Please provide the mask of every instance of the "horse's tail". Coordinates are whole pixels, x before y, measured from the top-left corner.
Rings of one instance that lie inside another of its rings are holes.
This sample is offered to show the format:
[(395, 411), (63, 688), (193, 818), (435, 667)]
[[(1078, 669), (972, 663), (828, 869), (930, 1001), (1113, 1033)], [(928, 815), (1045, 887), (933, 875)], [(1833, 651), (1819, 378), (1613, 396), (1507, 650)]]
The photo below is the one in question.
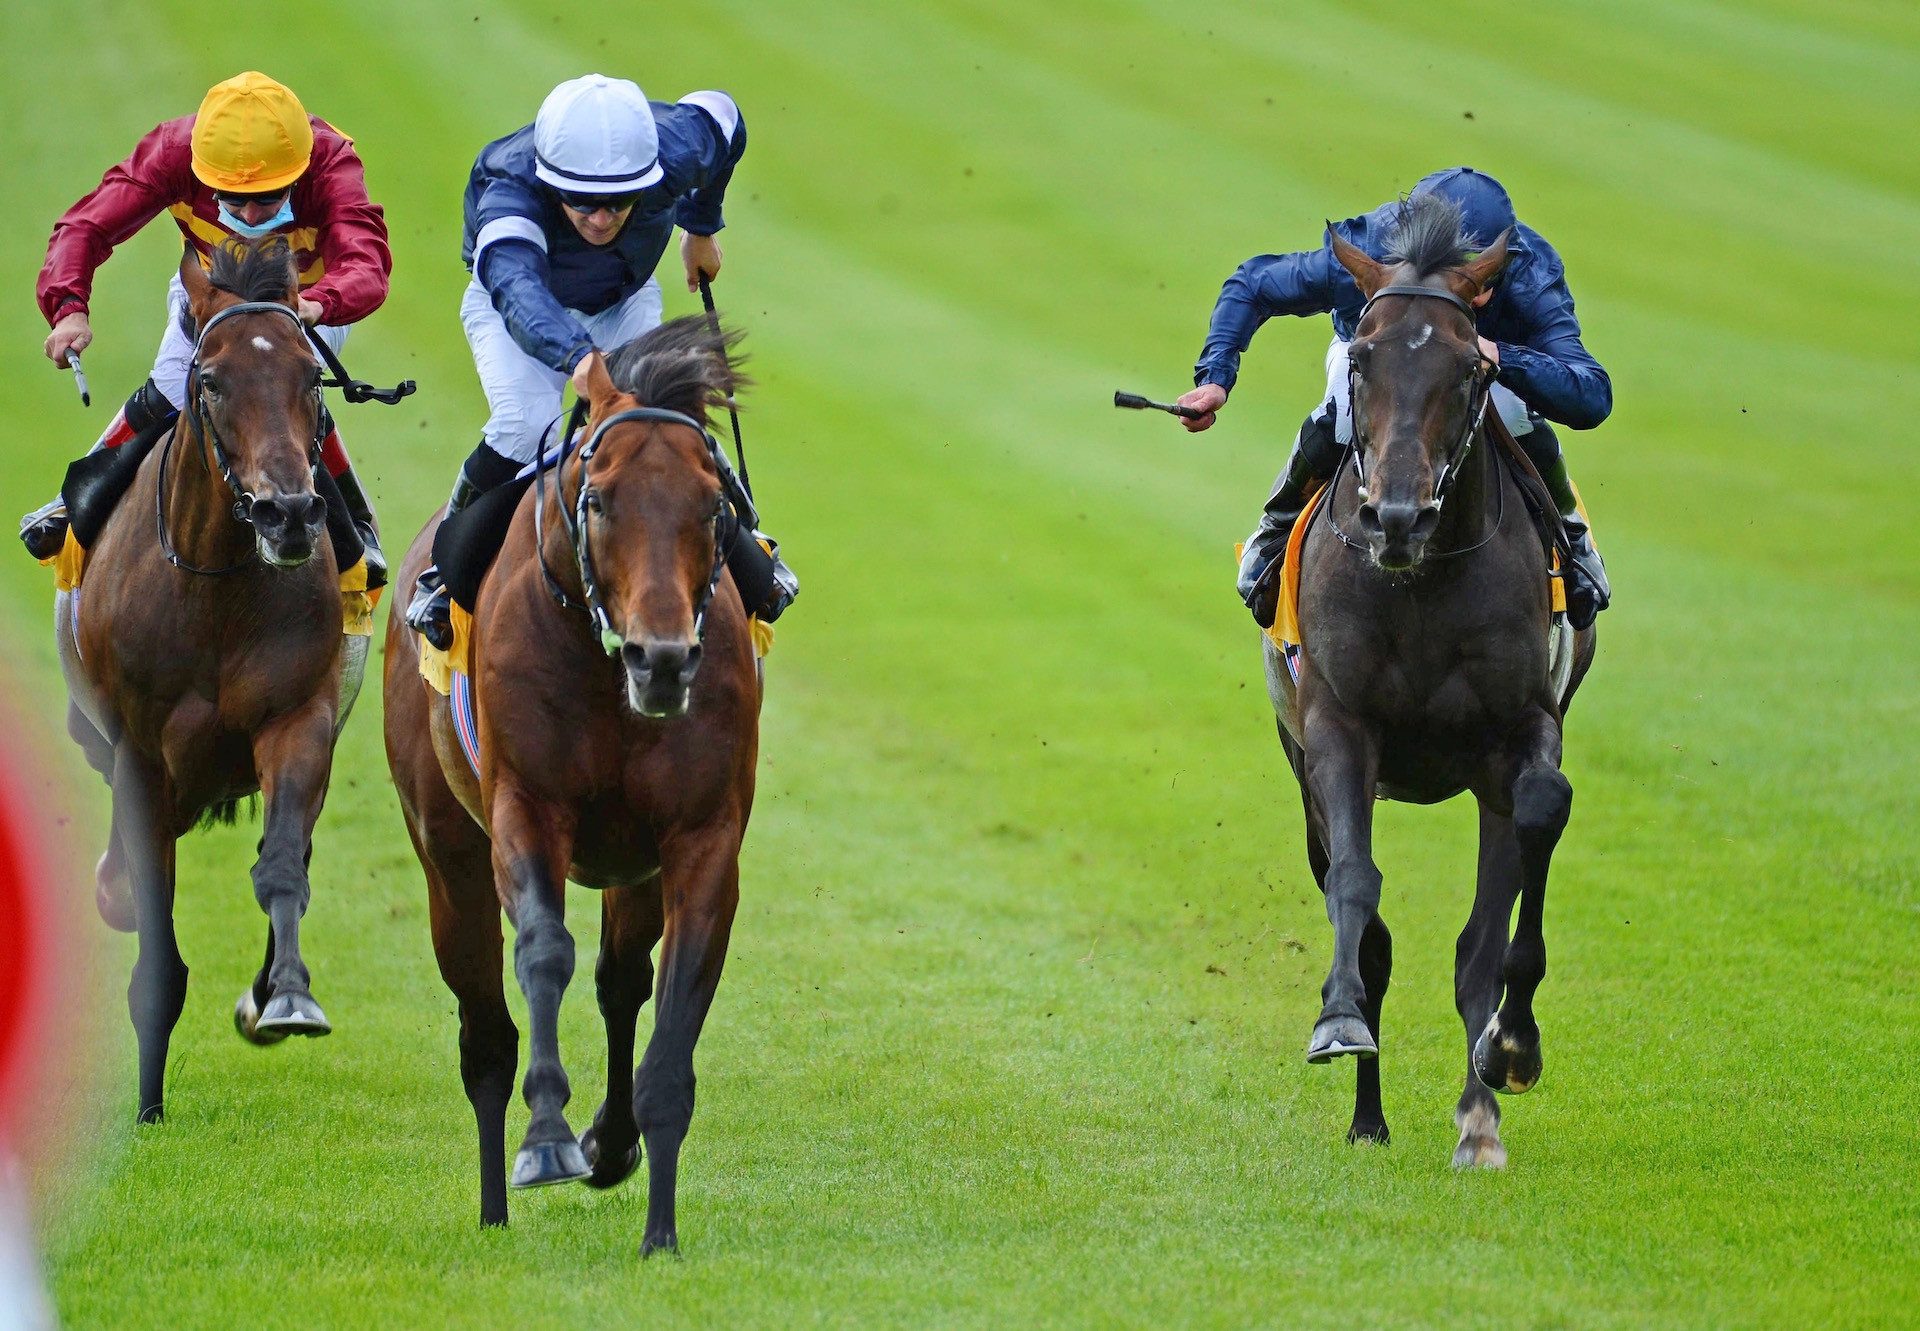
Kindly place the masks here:
[(195, 830), (209, 829), (217, 825), (233, 826), (239, 821), (241, 803), (246, 803), (249, 821), (258, 812), (259, 796), (255, 795), (232, 798), (216, 802), (203, 811), (195, 823)]

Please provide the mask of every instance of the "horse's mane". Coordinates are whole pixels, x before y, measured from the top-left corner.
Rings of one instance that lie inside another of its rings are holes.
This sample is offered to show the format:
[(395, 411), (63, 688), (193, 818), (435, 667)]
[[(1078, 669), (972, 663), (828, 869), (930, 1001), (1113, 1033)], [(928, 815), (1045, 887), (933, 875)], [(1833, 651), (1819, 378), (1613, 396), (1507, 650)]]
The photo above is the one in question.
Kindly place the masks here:
[(738, 370), (739, 358), (731, 354), (743, 336), (738, 330), (716, 326), (704, 316), (690, 315), (673, 319), (622, 345), (608, 358), (608, 371), (616, 387), (647, 405), (681, 412), (705, 423), (709, 406), (734, 406), (734, 393), (752, 382)]
[[(283, 236), (273, 235), (253, 242), (229, 236), (210, 252), (207, 276), (211, 286), (249, 302), (289, 303), (297, 289), (297, 279), (291, 247)], [(181, 328), (191, 340), (195, 334), (191, 309), (183, 309), (180, 320)]]
[(1425, 277), (1445, 269), (1459, 267), (1470, 258), (1475, 248), (1471, 238), (1465, 234), (1462, 210), (1457, 204), (1436, 194), (1425, 194), (1403, 200), (1400, 205), (1396, 228), (1387, 244), (1386, 259), (1411, 266), (1415, 278)]

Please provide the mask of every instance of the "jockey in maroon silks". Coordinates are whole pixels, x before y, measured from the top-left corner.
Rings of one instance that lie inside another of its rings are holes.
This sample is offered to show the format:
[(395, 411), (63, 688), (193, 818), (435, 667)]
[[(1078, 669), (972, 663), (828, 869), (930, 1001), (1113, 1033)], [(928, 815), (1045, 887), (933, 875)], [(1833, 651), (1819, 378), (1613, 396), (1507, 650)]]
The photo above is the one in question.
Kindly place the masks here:
[[(392, 263), (383, 211), (367, 197), (363, 166), (349, 138), (305, 110), (293, 92), (264, 75), (249, 71), (212, 88), (195, 114), (158, 125), (55, 225), (37, 287), (38, 305), (52, 328), (44, 351), (59, 368), (90, 344), (89, 300), (94, 273), (117, 246), (166, 211), (204, 263), (212, 249), (232, 238), (284, 237), (292, 252), (298, 276), (300, 318), (337, 351), (351, 325), (373, 313), (386, 299)], [(176, 274), (170, 285), (166, 325), (151, 377), (130, 395), (94, 448), (149, 445), (169, 427), (183, 405), (193, 340), (184, 322), (187, 299)], [(321, 459), (338, 485), (365, 550), (370, 588), (384, 583), (385, 569), (372, 512), (329, 415)], [(69, 522), (64, 502), (58, 499), (22, 520), (21, 537), (35, 557), (48, 558), (60, 551)]]

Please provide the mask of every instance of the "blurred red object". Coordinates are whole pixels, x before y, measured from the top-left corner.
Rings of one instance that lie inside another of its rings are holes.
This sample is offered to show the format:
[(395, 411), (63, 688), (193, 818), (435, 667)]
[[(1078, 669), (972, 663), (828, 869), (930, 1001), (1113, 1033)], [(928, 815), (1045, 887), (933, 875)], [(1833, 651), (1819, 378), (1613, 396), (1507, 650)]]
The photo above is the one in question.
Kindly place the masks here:
[(21, 1152), (28, 1129), (29, 1102), (39, 1060), (44, 1056), (52, 1000), (55, 938), (60, 926), (49, 892), (53, 889), (48, 860), (39, 841), (41, 826), (34, 803), (26, 798), (11, 761), (0, 760), (0, 1149)]

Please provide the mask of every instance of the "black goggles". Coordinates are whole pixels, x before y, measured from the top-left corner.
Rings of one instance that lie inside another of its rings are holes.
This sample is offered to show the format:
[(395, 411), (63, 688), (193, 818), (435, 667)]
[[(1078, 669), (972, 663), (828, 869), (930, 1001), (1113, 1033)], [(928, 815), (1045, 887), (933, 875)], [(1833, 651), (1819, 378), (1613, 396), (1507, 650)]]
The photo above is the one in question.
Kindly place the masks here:
[(231, 208), (236, 209), (252, 204), (277, 206), (289, 196), (292, 187), (288, 186), (278, 190), (265, 193), (241, 193), (216, 191), (214, 195), (216, 201)]
[(631, 209), (642, 196), (639, 192), (616, 194), (589, 194), (560, 192), (559, 197), (563, 204), (574, 211), (586, 213), (604, 209), (617, 213)]

